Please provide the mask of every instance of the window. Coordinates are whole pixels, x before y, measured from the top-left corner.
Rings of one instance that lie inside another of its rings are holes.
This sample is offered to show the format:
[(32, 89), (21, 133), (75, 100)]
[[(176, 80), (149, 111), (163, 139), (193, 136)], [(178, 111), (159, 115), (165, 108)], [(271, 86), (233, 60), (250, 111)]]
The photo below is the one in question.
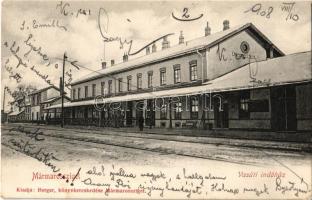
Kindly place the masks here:
[(92, 97), (95, 97), (96, 93), (96, 84), (93, 84), (92, 87)]
[(73, 89), (73, 98), (72, 96), (73, 100), (76, 98), (76, 89)]
[(104, 95), (105, 83), (106, 82), (101, 82), (101, 95)]
[(32, 104), (34, 107), (35, 103), (35, 96), (33, 94), (32, 99)]
[(142, 74), (137, 74), (137, 87), (138, 91), (140, 89), (142, 89)]
[(242, 53), (247, 54), (249, 52), (250, 48), (249, 44), (245, 41), (243, 41), (240, 46), (240, 48), (242, 52)]
[(177, 84), (175, 83), (180, 83), (181, 81), (181, 74), (180, 65), (174, 65), (174, 83)]
[(195, 60), (193, 61), (191, 61), (190, 64), (190, 77), (191, 81), (193, 81), (197, 80), (198, 76), (197, 78), (197, 61)]
[(192, 96), (194, 97), (191, 97), (190, 103), (191, 103), (190, 105), (191, 119), (198, 119), (198, 105), (199, 107), (198, 103), (199, 105), (198, 98), (196, 96)]
[(181, 119), (182, 107), (182, 103), (180, 102), (178, 102), (174, 104), (174, 115), (175, 119)]
[(132, 78), (133, 77), (129, 76), (127, 78), (127, 90), (130, 91), (131, 91), (131, 87), (132, 83), (131, 82)]
[(167, 108), (166, 104), (164, 104), (161, 106), (160, 113), (160, 119), (166, 119), (167, 117)]
[(260, 99), (256, 100), (251, 100), (248, 102), (248, 106), (249, 112), (269, 112), (269, 103), (268, 99)]
[(152, 88), (153, 86), (153, 81), (152, 83), (153, 75), (153, 71), (149, 71), (151, 72), (148, 72), (148, 88)]
[(118, 92), (122, 92), (122, 78), (119, 78), (118, 81)]
[(111, 95), (112, 93), (112, 80), (109, 80), (108, 83), (108, 94)]
[(40, 103), (40, 94), (37, 94), (37, 103), (36, 101), (37, 104), (35, 105), (39, 105)]
[(249, 119), (250, 115), (249, 106), (250, 95), (250, 91), (243, 91), (240, 93), (239, 110), (239, 118), (242, 119)]
[(85, 86), (85, 98), (89, 97), (88, 96), (88, 86)]
[(166, 83), (166, 68), (161, 68), (160, 71), (160, 85), (165, 85)]
[(80, 97), (81, 92), (81, 88), (78, 88), (78, 97), (76, 98), (80, 99), (81, 95)]

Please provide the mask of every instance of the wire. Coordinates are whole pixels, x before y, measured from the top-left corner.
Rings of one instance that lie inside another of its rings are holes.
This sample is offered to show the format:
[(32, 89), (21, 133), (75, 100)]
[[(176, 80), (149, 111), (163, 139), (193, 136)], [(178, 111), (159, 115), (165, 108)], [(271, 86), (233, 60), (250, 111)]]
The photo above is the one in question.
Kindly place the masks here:
[[(99, 70), (96, 71), (87, 67), (85, 67), (81, 65), (80, 65), (77, 63), (74, 64), (80, 68), (82, 68), (90, 71), (93, 72), (97, 73), (101, 75), (105, 75), (104, 73), (99, 72)], [(115, 81), (119, 80), (118, 81), (122, 79), (117, 79), (117, 78), (111, 75), (107, 74), (106, 75), (107, 76), (115, 80)], [(62, 60), (64, 59), (55, 57), (54, 59), (61, 60)], [(120, 81), (121, 83), (128, 84), (128, 82), (122, 81)], [(72, 63), (74, 61), (70, 61), (70, 59), (67, 59), (68, 62)], [(130, 85), (131, 87), (135, 87), (135, 85), (131, 84)], [(153, 93), (151, 92), (146, 92), (151, 94)]]
[[(105, 75), (104, 73), (101, 73), (101, 72), (90, 69), (90, 68), (79, 65), (76, 65), (80, 67), (99, 74), (101, 75)], [(117, 79), (117, 78), (111, 75), (107, 74), (106, 75), (106, 76), (107, 76), (115, 80), (116, 82), (116, 80), (120, 80), (122, 79)], [(129, 84), (128, 83), (124, 81), (119, 81), (125, 84)], [(134, 87), (136, 85), (131, 84), (129, 85)]]
[[(118, 79), (115, 77), (111, 75), (107, 74), (106, 74), (99, 72), (99, 70), (96, 71), (87, 67), (82, 66), (76, 63), (74, 64), (79, 67), (90, 71), (93, 72), (97, 73), (101, 75), (105, 75), (115, 80), (116, 82), (116, 80), (120, 81), (120, 82), (125, 84), (128, 85), (128, 84), (129, 83), (121, 80), (123, 79)], [(135, 85), (131, 84), (129, 84), (131, 87), (136, 87)], [(146, 91), (148, 92), (145, 93), (153, 94), (153, 92)], [(64, 59), (59, 58), (55, 58), (55, 59), (62, 60)], [(71, 62), (73, 62), (68, 59), (67, 61), (71, 63)]]

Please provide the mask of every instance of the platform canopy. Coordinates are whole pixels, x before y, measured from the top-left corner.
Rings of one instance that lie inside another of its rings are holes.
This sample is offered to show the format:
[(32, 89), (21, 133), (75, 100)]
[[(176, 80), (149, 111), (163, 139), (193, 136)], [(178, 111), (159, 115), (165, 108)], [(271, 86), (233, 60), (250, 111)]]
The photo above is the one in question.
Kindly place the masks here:
[(8, 114), (8, 116), (17, 116), (22, 113), (24, 112), (24, 110), (20, 111), (16, 110), (18, 111), (14, 111)]

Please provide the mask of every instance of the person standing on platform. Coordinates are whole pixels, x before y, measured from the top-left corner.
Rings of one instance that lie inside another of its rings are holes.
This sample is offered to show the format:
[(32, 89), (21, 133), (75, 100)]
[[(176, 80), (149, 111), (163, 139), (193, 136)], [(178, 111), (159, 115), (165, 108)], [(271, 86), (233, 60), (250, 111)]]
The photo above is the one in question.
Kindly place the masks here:
[(139, 127), (140, 131), (143, 131), (144, 121), (144, 120), (143, 116), (140, 116), (139, 119)]

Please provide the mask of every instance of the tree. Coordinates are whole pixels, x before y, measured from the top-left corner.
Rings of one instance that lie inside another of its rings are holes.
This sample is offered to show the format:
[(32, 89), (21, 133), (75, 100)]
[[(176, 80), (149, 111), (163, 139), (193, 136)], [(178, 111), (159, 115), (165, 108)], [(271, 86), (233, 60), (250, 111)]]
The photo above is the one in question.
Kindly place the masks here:
[(31, 85), (19, 84), (11, 94), (12, 98), (13, 96), (13, 101), (9, 102), (12, 105), (10, 106), (16, 105), (18, 107), (22, 107), (26, 105), (26, 97), (32, 92), (36, 90), (36, 86)]

